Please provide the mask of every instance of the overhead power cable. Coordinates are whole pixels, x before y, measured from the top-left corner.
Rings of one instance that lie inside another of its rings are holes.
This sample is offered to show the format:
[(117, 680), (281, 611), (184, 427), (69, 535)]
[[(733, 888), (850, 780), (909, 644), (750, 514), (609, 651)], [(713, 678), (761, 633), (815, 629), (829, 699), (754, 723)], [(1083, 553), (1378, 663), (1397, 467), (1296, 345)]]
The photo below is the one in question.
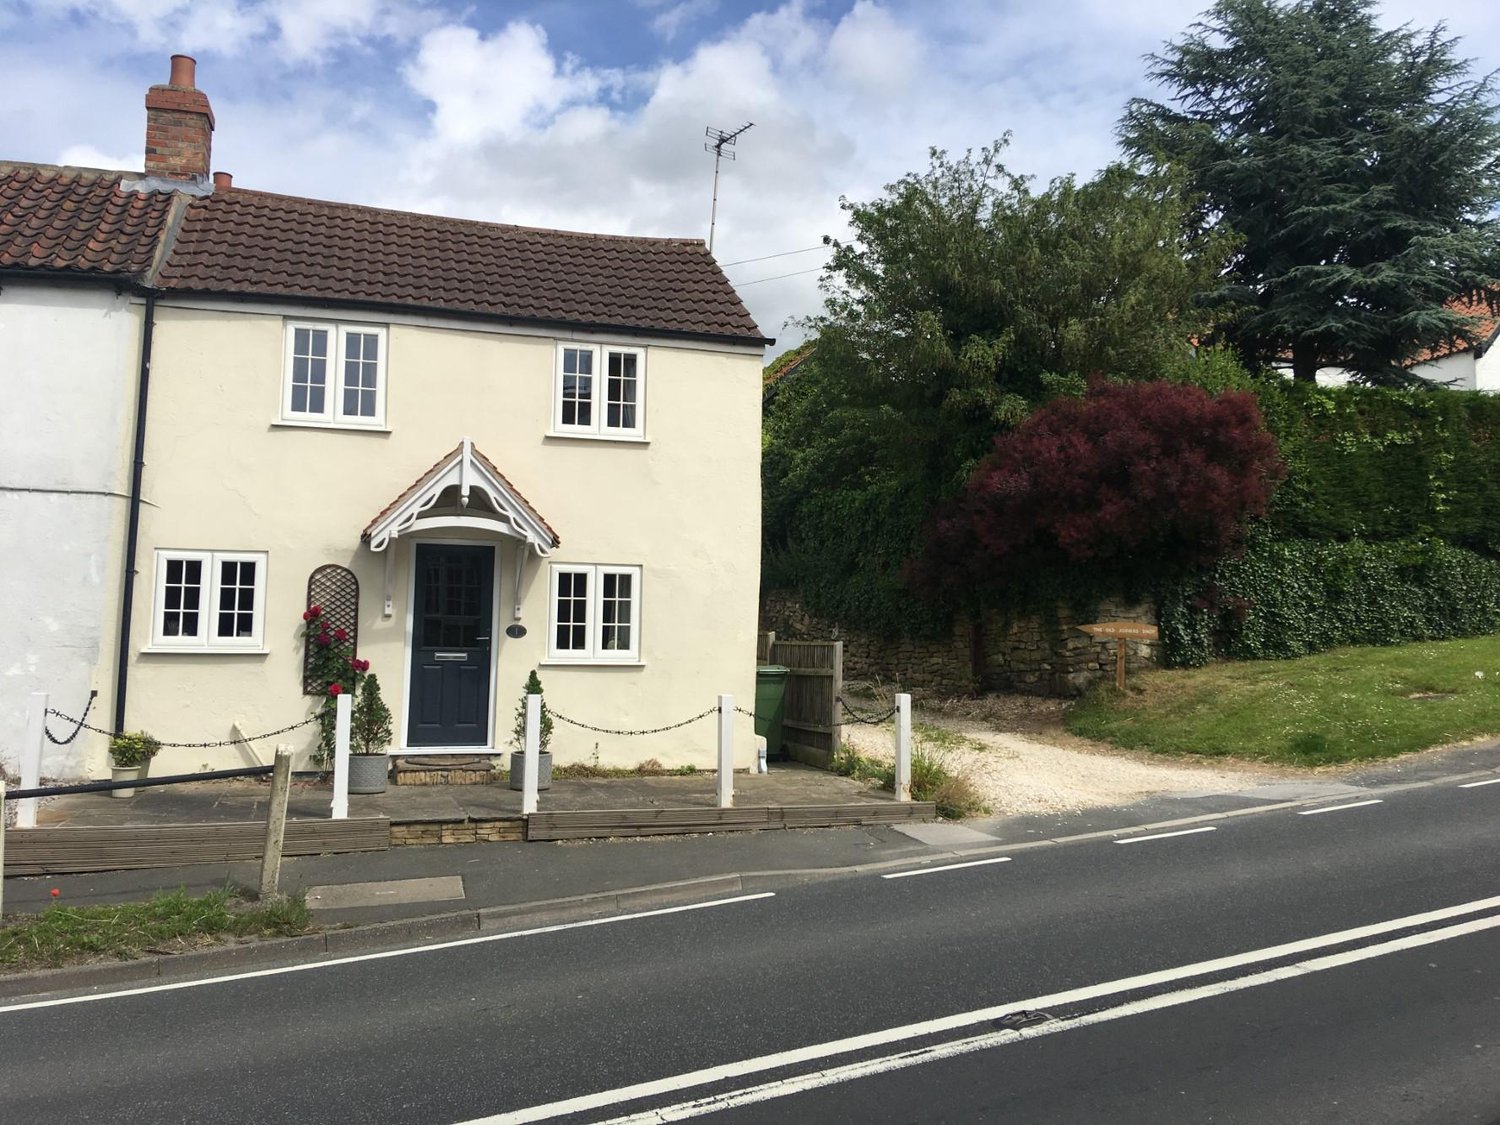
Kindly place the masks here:
[(811, 252), (817, 250), (832, 249), (821, 244), (815, 246), (801, 249), (782, 252), (720, 264), (722, 268), (729, 268), (734, 266)]
[(734, 283), (736, 289), (765, 282), (773, 281), (805, 274), (821, 272), (822, 266), (809, 269), (784, 274), (742, 282)]

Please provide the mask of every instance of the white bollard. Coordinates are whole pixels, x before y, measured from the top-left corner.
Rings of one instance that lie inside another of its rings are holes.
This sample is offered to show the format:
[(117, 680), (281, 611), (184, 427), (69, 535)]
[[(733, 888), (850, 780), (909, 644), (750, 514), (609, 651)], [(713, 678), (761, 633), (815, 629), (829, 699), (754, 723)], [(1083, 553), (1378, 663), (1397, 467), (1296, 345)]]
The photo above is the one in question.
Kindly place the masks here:
[(526, 698), (525, 732), (523, 760), (522, 815), (528, 815), (538, 811), (540, 739), (542, 695), (530, 692)]
[(4, 800), (6, 788), (5, 776), (0, 772), (0, 918), (3, 918), (3, 887), (5, 831)]
[[(44, 747), (46, 718), (49, 696), (44, 692), (30, 693), (25, 728), (25, 740), (22, 747), (20, 766), (20, 789), (32, 789), (40, 787), (41, 765)], [(38, 798), (27, 798), (18, 802), (16, 828), (27, 829), (36, 827)]]
[(911, 801), (911, 765), (912, 749), (911, 726), (911, 697), (909, 693), (899, 693), (895, 696), (896, 708), (895, 739), (895, 800), (906, 802)]
[(333, 765), (333, 791), (331, 819), (347, 819), (349, 807), (349, 764), (352, 717), (352, 694), (343, 692), (336, 699), (335, 747)]
[(732, 695), (718, 695), (718, 756), (717, 801), (720, 808), (733, 808), (733, 726), (734, 712)]

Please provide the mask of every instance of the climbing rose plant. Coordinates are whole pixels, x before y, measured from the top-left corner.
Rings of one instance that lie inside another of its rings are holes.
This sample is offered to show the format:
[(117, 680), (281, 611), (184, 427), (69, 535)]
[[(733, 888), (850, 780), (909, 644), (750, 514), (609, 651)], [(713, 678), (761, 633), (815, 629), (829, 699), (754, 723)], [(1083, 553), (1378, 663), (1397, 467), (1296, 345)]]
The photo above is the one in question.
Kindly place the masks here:
[(316, 765), (325, 766), (332, 761), (335, 749), (336, 729), (336, 699), (340, 694), (356, 692), (361, 678), (369, 671), (370, 661), (356, 658), (349, 635), (343, 628), (330, 628), (321, 606), (314, 604), (302, 613), (302, 641), (305, 649), (311, 653), (310, 666), (313, 681), (321, 688), (317, 702), (318, 742), (312, 758)]

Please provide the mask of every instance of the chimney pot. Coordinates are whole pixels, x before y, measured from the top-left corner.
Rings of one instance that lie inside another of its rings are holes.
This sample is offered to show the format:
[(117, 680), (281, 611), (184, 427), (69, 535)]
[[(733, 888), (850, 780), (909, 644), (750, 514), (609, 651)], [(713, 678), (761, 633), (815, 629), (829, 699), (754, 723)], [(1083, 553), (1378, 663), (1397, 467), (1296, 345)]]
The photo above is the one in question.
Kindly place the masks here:
[(219, 171), (213, 173), (213, 183), (215, 191), (226, 191), (233, 187), (233, 178), (231, 173)]
[(195, 88), (195, 75), (196, 61), (193, 57), (181, 54), (173, 54), (171, 58), (171, 65), (169, 85), (184, 88)]

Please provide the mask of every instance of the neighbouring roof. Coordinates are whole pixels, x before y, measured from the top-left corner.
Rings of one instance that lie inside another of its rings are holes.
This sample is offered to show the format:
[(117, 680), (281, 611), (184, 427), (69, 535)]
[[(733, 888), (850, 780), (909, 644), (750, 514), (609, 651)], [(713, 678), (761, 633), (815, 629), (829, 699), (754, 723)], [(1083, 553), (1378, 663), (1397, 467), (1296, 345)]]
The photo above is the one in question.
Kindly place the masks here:
[(503, 225), (280, 195), (235, 187), (190, 202), (179, 234), (159, 275), (159, 285), (168, 290), (261, 297), (285, 297), (476, 314), (512, 320), (725, 338), (757, 345), (768, 342), (701, 240), (595, 235)]
[(161, 236), (168, 224), (174, 194), (167, 191), (122, 191), (121, 181), (140, 177), (131, 173), (0, 161), (0, 268), (87, 275), (141, 281), (151, 269)]
[(1459, 342), (1424, 350), (1404, 363), (1408, 367), (1471, 351), (1481, 354), (1500, 336), (1500, 303), (1493, 307), (1483, 298), (1455, 299), (1447, 302), (1447, 307), (1451, 310), (1476, 319), (1474, 334), (1478, 344)]
[(377, 552), (385, 549), (390, 540), (406, 532), (434, 506), (444, 491), (454, 487), (466, 508), (473, 492), (478, 491), (486, 498), (487, 508), (474, 507), (472, 518), (495, 524), (491, 530), (525, 540), (543, 557), (560, 544), (560, 537), (486, 455), (476, 449), (467, 437), (437, 461), (380, 512), (364, 529), (361, 537)]

